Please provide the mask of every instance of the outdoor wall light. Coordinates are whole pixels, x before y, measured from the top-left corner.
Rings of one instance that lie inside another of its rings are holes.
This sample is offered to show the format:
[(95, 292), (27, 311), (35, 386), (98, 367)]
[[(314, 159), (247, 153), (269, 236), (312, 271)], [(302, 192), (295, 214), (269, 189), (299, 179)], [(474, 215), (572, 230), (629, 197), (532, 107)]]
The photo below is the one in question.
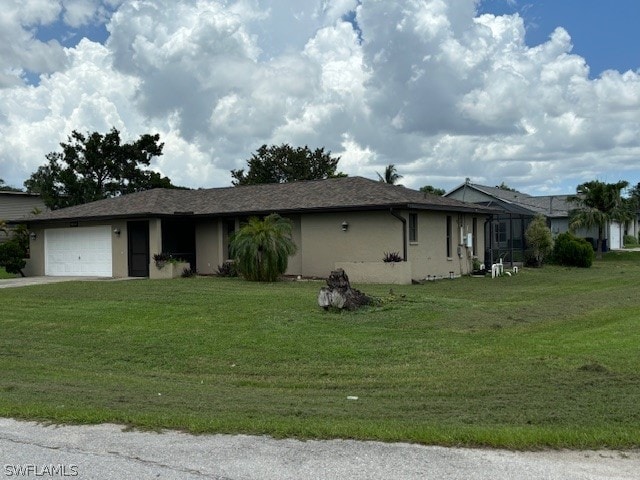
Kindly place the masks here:
[(348, 222), (344, 221), (341, 225), (342, 231), (347, 231), (349, 226)]
[(31, 232), (29, 235), (30, 239), (33, 241), (35, 241), (37, 238), (37, 234), (35, 232)]
[(121, 231), (120, 230), (120, 229), (116, 227), (116, 228), (113, 229), (113, 233), (117, 236), (120, 236)]

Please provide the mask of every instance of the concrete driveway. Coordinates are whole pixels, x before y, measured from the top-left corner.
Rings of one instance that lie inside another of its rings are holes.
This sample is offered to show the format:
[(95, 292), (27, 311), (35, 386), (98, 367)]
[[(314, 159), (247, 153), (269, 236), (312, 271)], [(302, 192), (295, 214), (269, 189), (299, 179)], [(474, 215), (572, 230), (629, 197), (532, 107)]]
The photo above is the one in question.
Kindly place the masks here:
[(33, 277), (20, 277), (9, 279), (0, 279), (0, 288), (7, 288), (20, 287), (34, 285), (40, 285), (54, 283), (73, 281), (106, 281), (125, 280), (123, 279), (116, 279), (104, 277), (68, 276), (69, 277), (47, 276), (35, 276)]
[[(454, 479), (503, 480), (572, 480), (637, 479), (640, 468), (640, 452), (574, 451), (516, 452), (499, 450), (446, 448), (397, 443), (365, 442), (346, 440), (313, 441), (277, 440), (262, 436), (230, 435), (192, 435), (171, 431), (160, 433), (124, 431), (124, 427), (108, 424), (89, 426), (53, 426), (0, 418), (0, 477), (41, 477), (46, 478), (66, 476), (84, 479), (139, 479), (294, 480), (318, 479), (329, 480), (401, 479), (406, 480)], [(48, 474), (55, 470), (57, 475)]]

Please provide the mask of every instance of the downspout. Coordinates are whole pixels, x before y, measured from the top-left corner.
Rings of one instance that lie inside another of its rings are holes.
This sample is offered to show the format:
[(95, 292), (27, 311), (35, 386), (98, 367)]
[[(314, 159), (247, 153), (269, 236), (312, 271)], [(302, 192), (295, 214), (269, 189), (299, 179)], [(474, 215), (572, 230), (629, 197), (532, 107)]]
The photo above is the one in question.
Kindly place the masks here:
[(514, 241), (513, 234), (514, 236), (513, 227), (513, 215), (511, 212), (509, 215), (509, 230), (510, 244), (509, 248), (511, 264), (511, 267), (513, 267), (514, 255)]
[(403, 261), (407, 263), (408, 252), (407, 229), (407, 220), (399, 214), (395, 212), (393, 208), (389, 209), (390, 214), (402, 222), (403, 226), (402, 228), (403, 236)]
[[(489, 214), (485, 223), (485, 254), (483, 260), (486, 267), (487, 259), (487, 247), (489, 252), (489, 265), (492, 265), (494, 263), (493, 248), (493, 242), (494, 232), (493, 228), (494, 222), (494, 214)], [(488, 235), (486, 234), (488, 230)]]

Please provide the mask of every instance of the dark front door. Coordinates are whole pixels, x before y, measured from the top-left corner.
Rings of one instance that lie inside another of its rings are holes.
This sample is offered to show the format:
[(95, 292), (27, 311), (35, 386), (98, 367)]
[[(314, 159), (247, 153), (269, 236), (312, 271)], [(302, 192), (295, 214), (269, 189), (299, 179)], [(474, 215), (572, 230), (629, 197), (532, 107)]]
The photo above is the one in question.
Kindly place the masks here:
[(149, 254), (149, 225), (148, 221), (135, 221), (127, 223), (128, 237), (128, 256), (129, 276), (134, 277), (149, 277), (149, 265), (150, 261)]

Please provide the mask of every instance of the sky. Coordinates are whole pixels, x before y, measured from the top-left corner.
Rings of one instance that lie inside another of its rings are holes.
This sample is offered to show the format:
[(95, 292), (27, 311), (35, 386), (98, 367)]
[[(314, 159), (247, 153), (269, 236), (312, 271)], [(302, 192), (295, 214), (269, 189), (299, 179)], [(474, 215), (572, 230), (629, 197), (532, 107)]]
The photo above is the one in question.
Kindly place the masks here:
[(230, 170), (242, 167), (261, 144), (323, 147), (340, 158), (339, 171), (374, 179), (393, 163), (407, 188), (430, 185), (448, 190), (466, 181), (493, 186), (504, 183), (523, 192), (540, 195), (573, 193), (578, 184), (591, 180), (640, 182), (640, 28), (640, 3), (636, 0), (481, 0), (173, 0), (4, 0), (0, 15), (0, 178), (18, 188), (73, 131), (105, 133), (115, 126), (126, 142), (146, 133), (160, 133), (165, 153), (151, 164), (153, 169), (172, 179), (173, 183), (194, 188), (230, 186)]

